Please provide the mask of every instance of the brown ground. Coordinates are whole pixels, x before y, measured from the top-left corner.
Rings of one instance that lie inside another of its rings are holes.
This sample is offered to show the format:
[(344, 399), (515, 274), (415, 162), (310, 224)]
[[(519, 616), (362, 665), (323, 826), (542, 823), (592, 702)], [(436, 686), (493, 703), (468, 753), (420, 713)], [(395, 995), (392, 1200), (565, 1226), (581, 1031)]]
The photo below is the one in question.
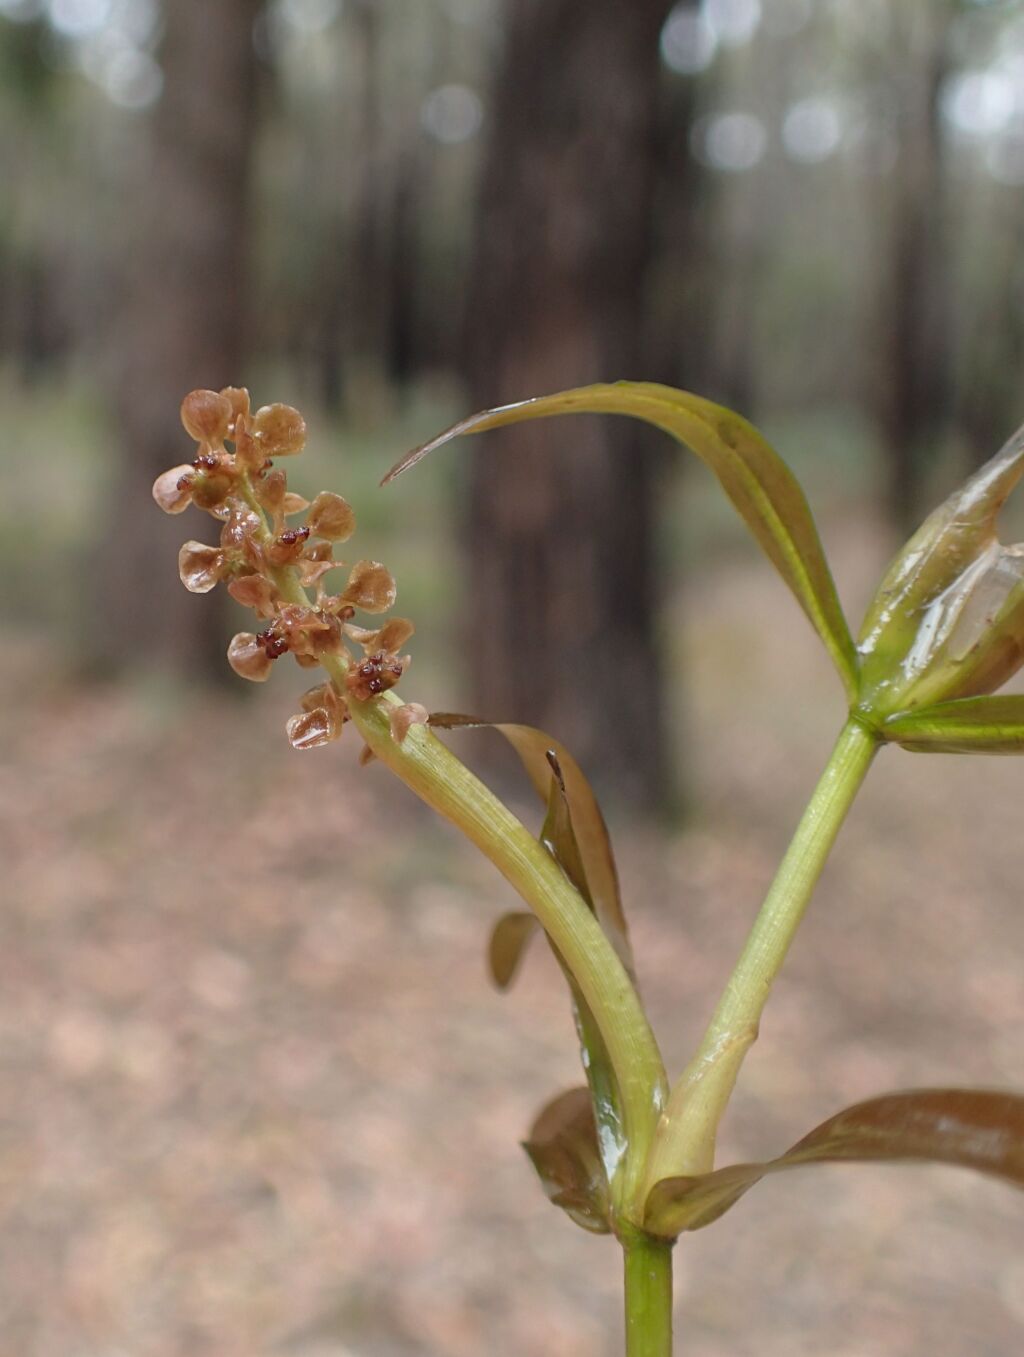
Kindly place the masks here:
[[(167, 691), (78, 693), (45, 674), (46, 649), (5, 649), (2, 665), (0, 808), (5, 881), (0, 972), (0, 1357), (611, 1357), (621, 1351), (616, 1248), (575, 1229), (546, 1204), (516, 1143), (540, 1101), (578, 1079), (560, 978), (538, 949), (510, 998), (491, 991), (480, 958), (489, 921), (512, 902), (502, 882), (379, 770), (356, 772), (353, 747), (293, 755), (279, 734), (289, 700), (273, 683), (251, 705), (196, 705)], [(1019, 761), (914, 757), (884, 755), (849, 823), (772, 1003), (725, 1130), (724, 1159), (775, 1153), (843, 1104), (887, 1089), (944, 1082), (1024, 1088), (1020, 805), (1024, 766)], [(732, 1214), (677, 1249), (679, 1349), (693, 1357), (961, 1357), (1012, 1357), (1024, 1348), (1024, 1199), (1008, 1189), (955, 1170), (831, 1168), (761, 1184)], [(621, 835), (620, 856), (645, 992), (673, 1068), (684, 1062), (841, 718), (836, 686), (801, 619), (765, 568), (748, 560), (681, 600), (678, 636), (689, 687), (680, 755), (702, 800), (687, 830), (670, 837), (635, 829)], [(840, 572), (859, 601), (880, 546), (850, 527), (839, 532)]]

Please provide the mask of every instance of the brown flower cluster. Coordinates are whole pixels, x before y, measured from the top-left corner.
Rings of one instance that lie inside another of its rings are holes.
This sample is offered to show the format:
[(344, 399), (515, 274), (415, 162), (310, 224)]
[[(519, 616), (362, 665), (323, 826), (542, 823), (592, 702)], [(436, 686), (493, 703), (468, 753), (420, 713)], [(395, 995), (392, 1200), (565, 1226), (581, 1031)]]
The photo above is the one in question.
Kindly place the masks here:
[[(328, 593), (325, 577), (344, 563), (334, 559), (334, 545), (346, 542), (355, 533), (355, 514), (342, 496), (324, 491), (310, 502), (288, 489), (285, 471), (274, 467), (274, 461), (303, 451), (306, 425), (299, 411), (279, 403), (251, 411), (248, 391), (238, 387), (218, 391), (196, 390), (181, 404), (182, 425), (199, 446), (194, 460), (163, 473), (152, 487), (155, 500), (166, 513), (177, 514), (193, 503), (221, 523), (219, 546), (187, 541), (179, 553), (179, 575), (190, 592), (206, 593), (223, 581), (234, 599), (252, 610), (266, 626), (234, 636), (228, 648), (228, 662), (242, 678), (264, 682), (277, 659), (290, 653), (302, 668), (324, 667), (329, 678), (304, 694), (301, 711), (288, 721), (288, 737), (295, 748), (310, 748), (336, 740), (349, 716), (349, 701), (368, 701), (395, 686), (410, 660), (399, 653), (414, 630), (410, 621), (395, 616), (376, 628), (363, 628), (353, 621), (357, 611), (381, 615), (394, 605), (397, 590), (391, 573), (379, 561), (359, 560), (351, 567), (343, 590)], [(301, 526), (287, 526), (287, 519), (303, 514)]]

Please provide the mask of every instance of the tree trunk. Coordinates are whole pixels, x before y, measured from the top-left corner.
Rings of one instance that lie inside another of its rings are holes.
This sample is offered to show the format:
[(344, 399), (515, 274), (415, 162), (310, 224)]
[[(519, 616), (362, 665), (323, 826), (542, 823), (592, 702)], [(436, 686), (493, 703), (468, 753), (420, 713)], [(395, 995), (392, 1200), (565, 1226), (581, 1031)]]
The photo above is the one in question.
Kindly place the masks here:
[(885, 216), (889, 238), (882, 278), (879, 390), (880, 424), (888, 456), (890, 512), (898, 529), (908, 531), (915, 526), (928, 449), (939, 439), (949, 410), (949, 316), (941, 140), (937, 98), (947, 67), (948, 6), (942, 2), (933, 8), (909, 6), (901, 16), (899, 52), (902, 59), (893, 74), (893, 89), (897, 98), (898, 158), (893, 174), (884, 181), (884, 192), (891, 197)]
[(192, 457), (192, 445), (177, 420), (181, 398), (192, 388), (242, 384), (245, 324), (245, 254), (250, 155), (254, 133), (256, 69), (252, 30), (261, 0), (177, 0), (167, 7), (163, 52), (164, 89), (154, 122), (151, 161), (132, 210), (137, 217), (127, 262), (127, 291), (118, 342), (115, 402), (123, 448), (100, 563), (101, 593), (90, 635), (106, 668), (141, 662), (222, 671), (222, 620), (209, 601), (199, 607), (177, 580), (176, 557), (181, 540), (202, 526), (162, 516), (150, 500), (150, 484), (160, 471)]
[[(643, 378), (643, 301), (657, 155), (658, 35), (668, 7), (664, 0), (593, 0), (584, 7), (566, 0), (508, 0), (504, 52), (496, 89), (489, 153), (482, 188), (474, 273), (469, 295), (469, 369), (474, 404), (493, 405), (592, 381)], [(667, 785), (661, 664), (656, 638), (658, 587), (655, 539), (657, 436), (627, 421), (588, 418), (532, 424), (495, 434), (469, 453), (473, 470), (466, 532), (471, 571), (471, 654), (475, 705), (483, 714), (538, 724), (564, 740), (596, 778), (640, 809), (662, 801)]]

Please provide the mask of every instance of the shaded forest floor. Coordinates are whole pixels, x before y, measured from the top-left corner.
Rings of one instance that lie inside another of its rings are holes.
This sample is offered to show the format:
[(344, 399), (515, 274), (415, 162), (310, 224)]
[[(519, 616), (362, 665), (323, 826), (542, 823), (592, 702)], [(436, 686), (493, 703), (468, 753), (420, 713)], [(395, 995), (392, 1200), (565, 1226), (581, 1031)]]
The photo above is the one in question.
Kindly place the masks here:
[[(489, 922), (512, 903), (505, 885), (379, 769), (356, 770), (354, 744), (297, 756), (280, 734), (290, 700), (275, 683), (247, 703), (193, 699), (170, 690), (79, 690), (53, 673), (47, 647), (23, 641), (0, 655), (0, 806), (5, 876), (0, 945), (0, 1357), (611, 1357), (621, 1351), (617, 1249), (575, 1229), (546, 1204), (517, 1145), (539, 1103), (578, 1078), (561, 980), (538, 947), (510, 997), (495, 995), (481, 958)], [(842, 1105), (883, 1090), (948, 1082), (1024, 1088), (1021, 762), (916, 758), (884, 754), (850, 820), (770, 1007), (724, 1132), (723, 1160), (775, 1153)], [(1024, 1345), (1024, 1211), (1016, 1193), (956, 1171), (831, 1168), (762, 1184), (730, 1216), (677, 1249), (680, 1348), (692, 1357), (1010, 1356)], [(693, 805), (686, 827), (672, 833), (629, 827), (617, 837), (643, 986), (672, 1068), (682, 1066), (842, 718), (837, 687), (800, 616), (768, 571), (748, 555), (680, 594), (673, 632), (684, 690), (677, 738)], [(872, 528), (853, 520), (826, 525), (854, 613), (885, 550)]]

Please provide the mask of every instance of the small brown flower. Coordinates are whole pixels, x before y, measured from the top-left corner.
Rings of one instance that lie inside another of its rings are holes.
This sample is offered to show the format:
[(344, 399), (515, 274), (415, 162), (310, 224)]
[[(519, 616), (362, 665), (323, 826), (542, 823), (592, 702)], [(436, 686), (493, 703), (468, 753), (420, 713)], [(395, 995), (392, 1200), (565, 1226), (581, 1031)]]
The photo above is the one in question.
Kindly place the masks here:
[(242, 606), (250, 608), (262, 619), (269, 619), (275, 615), (279, 600), (279, 596), (274, 585), (263, 576), (255, 573), (235, 578), (228, 583), (228, 592)]
[(290, 743), (297, 749), (306, 749), (320, 746), (338, 738), (348, 717), (347, 706), (332, 684), (328, 682), (308, 690), (301, 700), (302, 711), (288, 720), (286, 729)]
[(218, 394), (229, 402), (230, 410), (228, 437), (234, 437), (240, 417), (245, 422), (248, 418), (250, 411), (250, 396), (247, 388), (226, 387)]
[(278, 403), (259, 408), (252, 419), (252, 434), (266, 457), (274, 458), (295, 455), (303, 450), (306, 439), (306, 426), (301, 414), (290, 406)]
[(258, 637), (251, 633), (239, 633), (232, 638), (227, 651), (228, 660), (233, 670), (240, 676), (251, 681), (262, 682), (268, 678), (272, 667), (272, 661)]
[(165, 513), (176, 514), (183, 512), (192, 501), (192, 482), (193, 468), (188, 465), (180, 465), (164, 472), (155, 480), (152, 490), (154, 500)]
[[(368, 657), (378, 652), (394, 657), (414, 632), (414, 627), (411, 621), (401, 618), (391, 618), (378, 629), (366, 629), (350, 623), (346, 624), (343, 629), (346, 636), (360, 644)], [(409, 657), (405, 657), (403, 664), (407, 666)]]
[(182, 423), (189, 435), (198, 442), (212, 446), (221, 445), (228, 435), (233, 416), (232, 401), (223, 394), (207, 390), (195, 390), (185, 397), (180, 410)]
[(303, 554), (304, 547), (310, 536), (310, 531), (308, 526), (296, 529), (287, 529), (277, 534), (266, 549), (267, 558), (273, 566), (281, 566), (295, 563)]
[(310, 507), (306, 522), (314, 535), (335, 542), (346, 542), (355, 531), (356, 523), (355, 514), (346, 500), (340, 495), (325, 491), (317, 494)]
[(352, 697), (359, 701), (366, 701), (394, 687), (402, 676), (407, 662), (396, 656), (378, 652), (352, 667), (346, 676), (346, 686)]
[(181, 547), (179, 554), (179, 575), (182, 582), (189, 591), (195, 593), (209, 593), (224, 576), (226, 560), (224, 551), (195, 541), (188, 541)]
[(373, 613), (385, 612), (394, 605), (397, 595), (397, 590), (391, 573), (380, 562), (361, 560), (353, 567), (342, 599), (363, 611)]
[(427, 724), (429, 715), (425, 707), (418, 703), (405, 703), (399, 706), (392, 707), (389, 712), (389, 722), (392, 738), (399, 744), (403, 743), (410, 728), (414, 725)]
[(254, 489), (260, 503), (279, 525), (284, 518), (284, 503), (287, 492), (287, 478), (282, 470), (271, 470), (255, 481)]
[[(263, 625), (259, 633), (239, 632), (228, 645), (228, 661), (237, 674), (251, 681), (265, 682), (276, 660), (289, 653), (301, 668), (327, 667), (334, 679), (309, 691), (287, 731), (296, 748), (311, 748), (337, 738), (349, 714), (343, 692), (365, 702), (395, 686), (409, 661), (397, 654), (414, 630), (410, 621), (394, 617), (371, 631), (351, 625), (358, 609), (383, 614), (397, 597), (393, 576), (379, 561), (359, 560), (351, 569), (343, 592), (328, 595), (323, 578), (340, 563), (334, 560), (334, 543), (348, 540), (355, 528), (355, 514), (343, 496), (323, 491), (311, 502), (288, 489), (286, 473), (272, 465), (273, 459), (299, 453), (306, 439), (303, 417), (288, 405), (268, 405), (251, 414), (248, 391), (228, 386), (220, 392), (197, 390), (185, 397), (181, 412), (185, 429), (199, 444), (194, 460), (165, 472), (152, 487), (155, 500), (164, 511), (178, 514), (192, 502), (221, 523), (219, 546), (189, 540), (179, 552), (179, 572), (187, 589), (205, 593), (222, 581), (235, 601), (252, 609)], [(412, 703), (393, 722), (394, 738), (402, 740), (410, 726), (425, 719), (423, 709)], [(286, 526), (286, 516), (305, 513), (306, 519), (293, 529)], [(366, 652), (360, 660), (353, 655), (353, 640)]]

